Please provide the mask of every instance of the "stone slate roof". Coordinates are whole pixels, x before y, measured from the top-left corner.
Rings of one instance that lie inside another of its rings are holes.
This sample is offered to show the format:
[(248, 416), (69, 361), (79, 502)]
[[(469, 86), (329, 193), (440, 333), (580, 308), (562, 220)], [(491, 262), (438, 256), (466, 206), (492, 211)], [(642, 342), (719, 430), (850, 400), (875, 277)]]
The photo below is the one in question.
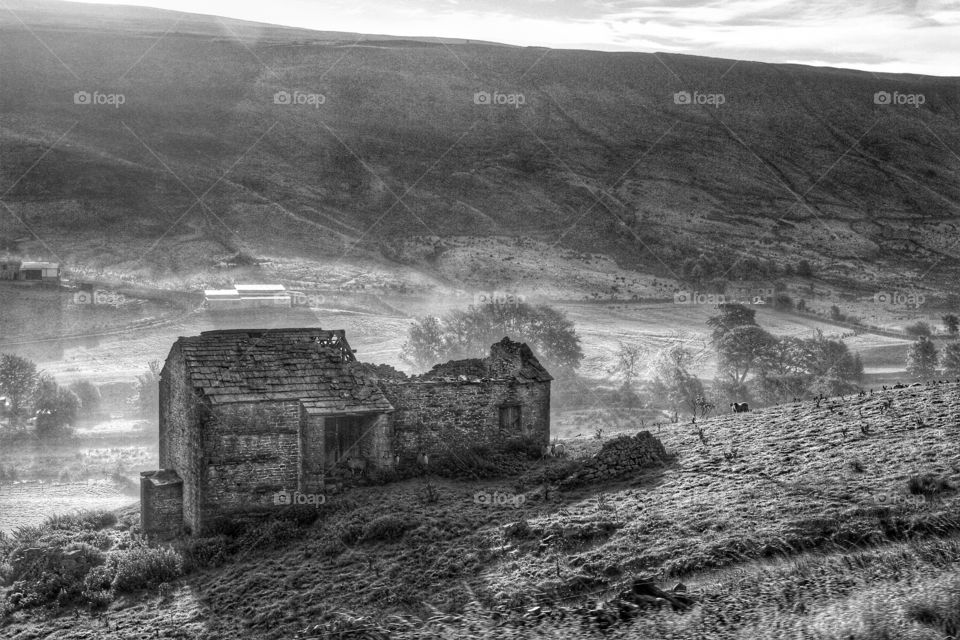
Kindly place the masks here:
[(200, 336), (180, 337), (172, 349), (181, 351), (186, 366), (186, 374), (194, 389), (215, 404), (264, 401), (300, 401), (311, 414), (328, 414), (390, 412), (393, 408), (376, 384), (375, 380), (355, 358), (342, 330), (325, 330), (318, 328), (299, 329), (223, 330), (202, 332)]
[[(526, 344), (522, 344), (517, 348), (523, 361), (520, 369), (516, 374), (517, 379), (534, 382), (544, 382), (554, 380), (553, 376), (545, 369)], [(504, 338), (505, 342), (508, 339)]]

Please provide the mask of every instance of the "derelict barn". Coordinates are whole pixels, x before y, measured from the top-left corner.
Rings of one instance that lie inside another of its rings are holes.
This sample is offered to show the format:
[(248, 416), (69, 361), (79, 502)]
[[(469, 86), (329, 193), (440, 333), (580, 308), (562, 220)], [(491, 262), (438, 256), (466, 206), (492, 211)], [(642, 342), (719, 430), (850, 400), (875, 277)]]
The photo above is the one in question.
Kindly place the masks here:
[(347, 457), (362, 459), (370, 470), (415, 464), (419, 453), (434, 459), (457, 455), (458, 450), (481, 444), (498, 450), (511, 440), (525, 437), (545, 446), (549, 441), (550, 377), (526, 345), (505, 339), (493, 345), (487, 358), (448, 362), (420, 376), (409, 377), (389, 367), (359, 363), (342, 330), (302, 329), (208, 331), (193, 337), (180, 337), (169, 353), (160, 379), (160, 471), (141, 473), (141, 506), (144, 532), (166, 534), (201, 533), (229, 514), (279, 508), (273, 497), (282, 490), (321, 494), (329, 480), (344, 472)]

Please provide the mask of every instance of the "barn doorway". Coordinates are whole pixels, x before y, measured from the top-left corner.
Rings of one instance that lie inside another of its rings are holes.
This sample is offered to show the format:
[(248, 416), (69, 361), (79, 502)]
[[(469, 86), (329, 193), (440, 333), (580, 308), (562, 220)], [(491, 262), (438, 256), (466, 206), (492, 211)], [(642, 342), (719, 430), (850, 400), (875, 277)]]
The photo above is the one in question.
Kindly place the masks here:
[(324, 418), (324, 445), (326, 468), (331, 470), (349, 456), (361, 457), (360, 443), (363, 437), (364, 419), (360, 416), (338, 416)]

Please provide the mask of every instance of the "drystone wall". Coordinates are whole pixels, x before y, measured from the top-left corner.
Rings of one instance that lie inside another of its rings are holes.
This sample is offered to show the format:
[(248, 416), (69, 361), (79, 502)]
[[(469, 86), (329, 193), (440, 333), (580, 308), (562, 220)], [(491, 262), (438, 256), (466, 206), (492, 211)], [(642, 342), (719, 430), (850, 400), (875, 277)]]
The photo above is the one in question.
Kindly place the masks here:
[(602, 481), (618, 479), (642, 469), (661, 465), (667, 458), (667, 453), (662, 443), (648, 431), (642, 431), (632, 436), (621, 436), (609, 441), (575, 473), (561, 482), (561, 488), (568, 488)]

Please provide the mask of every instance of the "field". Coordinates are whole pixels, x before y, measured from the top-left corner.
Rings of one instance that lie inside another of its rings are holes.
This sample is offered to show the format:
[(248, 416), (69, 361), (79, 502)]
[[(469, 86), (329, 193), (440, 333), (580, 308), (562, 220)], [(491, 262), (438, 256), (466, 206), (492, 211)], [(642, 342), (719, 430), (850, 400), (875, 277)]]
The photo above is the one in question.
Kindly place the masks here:
[[(19, 526), (34, 526), (53, 515), (89, 509), (114, 509), (139, 500), (139, 472), (158, 468), (158, 448), (155, 434), (151, 437), (144, 437), (141, 424), (135, 424), (140, 430), (133, 429), (130, 421), (117, 420), (79, 428), (77, 441), (62, 444), (10, 445), (0, 448), (0, 532), (9, 532)], [(118, 425), (125, 430), (116, 431)]]
[[(220, 317), (168, 305), (156, 317), (163, 319), (149, 326), (130, 325), (143, 320), (143, 316), (112, 307), (96, 308), (98, 325), (79, 325), (74, 329), (110, 328), (95, 337), (66, 337), (57, 341), (60, 350), (50, 353), (38, 352), (38, 365), (64, 385), (80, 379), (120, 388), (129, 385), (128, 395), (133, 393), (132, 383), (152, 359), (162, 361), (177, 337), (216, 328), (272, 326), (318, 326), (344, 329), (361, 360), (409, 369), (398, 357), (411, 318), (464, 307), (474, 301), (470, 295), (444, 297), (386, 294), (331, 295), (326, 305), (313, 309), (297, 309), (281, 313)], [(651, 357), (660, 349), (680, 341), (703, 355), (693, 371), (704, 378), (712, 377), (716, 357), (708, 345), (707, 318), (715, 312), (712, 307), (666, 303), (561, 301), (552, 303), (567, 313), (581, 338), (585, 355), (580, 373), (602, 384), (610, 379), (609, 369), (620, 343), (641, 344)], [(30, 491), (0, 496), (4, 514), (0, 518), (0, 530), (8, 530), (29, 513), (25, 522), (34, 523), (75, 503), (79, 506), (117, 506), (124, 494), (105, 485), (88, 486), (63, 484), (56, 489), (59, 499), (40, 498)], [(861, 352), (872, 385), (900, 378), (908, 341), (863, 333), (845, 340), (852, 350)], [(60, 477), (64, 469), (83, 480), (95, 477), (73, 459), (82, 453), (75, 449), (40, 456), (17, 450), (0, 453), (0, 464), (12, 468), (12, 457), (20, 468), (20, 479), (69, 482), (70, 477)], [(18, 316), (7, 325), (21, 327), (20, 337), (52, 308), (66, 309), (62, 313), (92, 320), (87, 308), (74, 309), (73, 292), (16, 286), (17, 304), (29, 299), (35, 303), (23, 306)], [(827, 336), (839, 336), (844, 329), (813, 318), (758, 308), (757, 321), (776, 335), (806, 337), (821, 329)], [(119, 418), (80, 427), (80, 437), (137, 437), (137, 421), (121, 417), (130, 407), (115, 403)], [(582, 424), (582, 414), (554, 410), (554, 432), (562, 437), (582, 432), (591, 435), (597, 427)], [(154, 453), (125, 470), (129, 478), (136, 480), (135, 472), (156, 468), (156, 442), (146, 442)], [(100, 467), (100, 481), (122, 461), (118, 458)], [(9, 351), (24, 353), (22, 344), (13, 344)], [(655, 413), (646, 415), (648, 425), (659, 418)], [(52, 476), (41, 474), (42, 469), (57, 469)], [(120, 451), (129, 449), (120, 441)]]
[[(12, 638), (70, 638), (229, 637), (290, 638), (313, 623), (330, 623), (332, 612), (386, 625), (388, 613), (430, 617), (435, 607), (446, 613), (449, 634), (458, 626), (456, 614), (475, 615), (474, 628), (494, 624), (486, 618), (501, 607), (542, 605), (555, 613), (584, 600), (611, 598), (637, 575), (653, 576), (660, 583), (684, 582), (699, 604), (688, 613), (652, 612), (615, 637), (774, 638), (785, 631), (823, 639), (943, 638), (956, 629), (960, 484), (960, 384), (887, 391), (864, 398), (849, 397), (777, 406), (747, 414), (725, 414), (699, 422), (703, 437), (689, 424), (661, 425), (660, 436), (674, 458), (665, 465), (621, 481), (545, 494), (536, 478), (576, 462), (562, 459), (534, 461), (526, 472), (493, 481), (465, 482), (423, 477), (381, 487), (360, 488), (323, 506), (319, 520), (268, 539), (246, 536), (239, 541), (257, 547), (255, 555), (241, 545), (225, 562), (195, 569), (157, 594), (150, 591), (116, 599), (103, 620), (85, 614), (15, 615), (7, 633)], [(628, 414), (621, 414), (619, 429), (568, 440), (572, 458), (586, 457), (616, 432), (634, 432)], [(519, 506), (477, 504), (477, 490), (526, 496)], [(571, 619), (543, 623), (567, 634), (590, 634)], [(125, 524), (109, 530), (120, 541), (136, 512), (132, 506)], [(477, 630), (460, 625), (460, 637), (480, 637)]]
[[(350, 310), (331, 305), (269, 314), (215, 317), (200, 312), (184, 311), (172, 313), (155, 326), (131, 328), (128, 320), (114, 317), (114, 332), (91, 339), (80, 337), (59, 339), (62, 351), (57, 357), (40, 357), (39, 364), (63, 383), (85, 378), (97, 383), (131, 381), (145, 370), (149, 360), (163, 360), (177, 337), (217, 328), (288, 326), (318, 326), (345, 329), (361, 360), (408, 369), (398, 356), (412, 317), (440, 314), (449, 309), (473, 304), (473, 296), (402, 296), (384, 294), (370, 296), (380, 302), (381, 310), (369, 310), (369, 305), (357, 304)], [(707, 344), (709, 333), (705, 320), (716, 312), (713, 306), (621, 301), (607, 303), (559, 301), (531, 297), (531, 302), (544, 302), (566, 312), (581, 336), (585, 357), (581, 369), (582, 375), (599, 380), (608, 379), (610, 363), (620, 343), (641, 344), (651, 356), (658, 350), (681, 340), (703, 356), (695, 371), (710, 378), (716, 362)], [(852, 351), (860, 351), (867, 372), (890, 373), (903, 370), (909, 340), (865, 334), (844, 339)], [(827, 337), (838, 337), (850, 330), (807, 316), (758, 309), (757, 322), (777, 336), (809, 337), (821, 329)], [(0, 344), (0, 351), (23, 352), (24, 346), (15, 342)], [(25, 326), (43, 317), (43, 310), (37, 310), (33, 318), (23, 318), (19, 324)], [(383, 308), (396, 309), (386, 314)]]
[[(476, 302), (475, 296), (495, 289), (458, 290), (449, 295), (390, 292), (388, 270), (357, 271), (348, 263), (325, 273), (304, 263), (279, 262), (248, 278), (283, 276), (289, 283), (354, 286), (354, 292), (327, 293), (322, 305), (276, 313), (218, 316), (195, 310), (188, 295), (130, 285), (98, 285), (98, 291), (128, 291), (120, 305), (77, 304), (76, 291), (5, 284), (0, 291), (11, 305), (4, 305), (5, 344), (0, 350), (35, 356), (41, 369), (55, 376), (62, 385), (83, 379), (118, 389), (114, 394), (133, 393), (132, 383), (154, 359), (162, 361), (177, 337), (225, 327), (314, 326), (344, 329), (361, 360), (409, 369), (398, 356), (413, 317), (438, 314)], [(518, 251), (518, 259), (507, 263), (523, 277), (514, 281), (528, 287), (526, 295), (531, 302), (550, 304), (564, 311), (575, 325), (585, 353), (580, 373), (600, 384), (610, 381), (610, 366), (621, 343), (642, 345), (650, 358), (662, 348), (681, 341), (701, 356), (692, 371), (708, 380), (716, 364), (705, 320), (716, 311), (712, 306), (633, 301), (577, 301), (577, 288), (569, 281), (567, 290), (549, 289), (548, 282), (560, 283), (566, 270), (582, 264), (585, 287), (600, 287), (605, 280), (623, 285), (623, 272), (601, 257), (567, 251), (557, 255), (546, 274), (535, 276), (528, 268), (524, 246), (515, 246), (504, 239), (483, 244), (460, 239), (443, 255), (445, 270), (467, 269), (477, 255), (505, 256), (510, 251)], [(116, 472), (136, 482), (136, 472), (156, 468), (156, 442), (142, 441), (153, 453), (118, 472), (119, 457), (100, 466), (99, 477), (73, 457), (86, 455), (76, 448), (41, 456), (17, 450), (0, 453), (0, 465), (19, 466), (18, 480), (44, 480), (52, 493), (45, 498), (28, 489), (1, 496), (0, 531), (22, 522), (34, 523), (72, 505), (114, 507), (124, 499), (123, 489), (112, 484), (69, 484), (74, 480), (99, 481)], [(864, 359), (869, 387), (901, 378), (908, 340), (867, 334), (845, 337), (845, 342)], [(777, 336), (810, 337), (818, 330), (836, 338), (848, 330), (813, 317), (757, 308), (757, 322)], [(553, 411), (554, 434), (563, 437), (593, 433), (600, 427), (610, 432), (609, 420), (584, 425), (584, 412)], [(137, 436), (136, 423), (122, 416), (130, 408), (115, 400), (119, 419), (81, 427), (80, 437)], [(637, 277), (625, 291), (645, 296), (669, 294), (661, 281)], [(414, 270), (393, 273), (404, 286), (415, 286)], [(37, 350), (38, 345), (50, 345), (44, 334), (61, 334), (53, 351)], [(661, 419), (655, 411), (644, 416), (646, 425)], [(231, 272), (231, 277), (244, 277), (242, 270)], [(42, 469), (56, 469), (56, 474), (45, 474)], [(50, 482), (64, 482), (52, 490)], [(131, 449), (121, 442), (118, 451)], [(51, 316), (57, 323), (44, 323)]]
[(52, 515), (95, 509), (115, 509), (126, 506), (140, 499), (138, 493), (109, 480), (91, 480), (83, 482), (24, 482), (0, 485), (0, 532), (8, 533), (21, 526), (35, 526), (40, 524)]

